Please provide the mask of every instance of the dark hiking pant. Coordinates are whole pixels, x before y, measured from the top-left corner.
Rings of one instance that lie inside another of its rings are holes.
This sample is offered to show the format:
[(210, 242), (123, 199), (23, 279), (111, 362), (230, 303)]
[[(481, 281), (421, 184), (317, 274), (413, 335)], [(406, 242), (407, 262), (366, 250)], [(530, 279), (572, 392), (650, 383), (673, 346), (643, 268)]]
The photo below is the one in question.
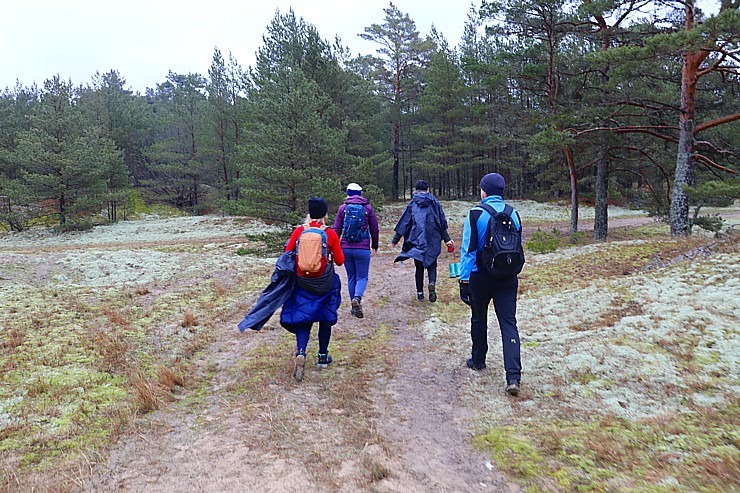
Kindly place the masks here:
[[(295, 326), (295, 331), (297, 351), (305, 353), (309, 341), (311, 329), (313, 324), (301, 324)], [(319, 353), (325, 354), (327, 353), (332, 331), (332, 325), (325, 322), (320, 322), (318, 331)]]
[[(414, 260), (415, 269), (415, 280), (417, 292), (424, 292), (424, 272), (425, 270), (423, 262), (417, 261), (419, 260)], [(437, 274), (437, 260), (427, 268), (428, 282), (431, 284), (436, 284)]]
[(516, 302), (518, 286), (518, 278), (514, 276), (503, 279), (495, 279), (486, 274), (478, 272), (472, 272), (470, 276), (470, 288), (472, 296), (471, 305), (471, 331), (472, 347), (471, 356), (474, 364), (481, 366), (485, 363), (488, 350), (487, 334), (488, 326), (488, 311), (489, 305), (492, 299), (500, 328), (503, 348), (503, 359), (507, 382), (519, 381), (521, 372), (520, 343), (516, 319)]

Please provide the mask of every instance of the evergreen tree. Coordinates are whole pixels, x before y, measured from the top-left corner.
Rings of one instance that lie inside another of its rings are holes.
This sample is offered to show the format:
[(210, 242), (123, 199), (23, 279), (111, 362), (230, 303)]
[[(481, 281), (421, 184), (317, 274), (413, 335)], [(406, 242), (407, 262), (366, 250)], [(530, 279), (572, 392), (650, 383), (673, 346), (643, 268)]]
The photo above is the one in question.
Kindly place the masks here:
[(433, 48), (433, 42), (421, 38), (413, 20), (390, 3), (388, 8), (384, 9), (385, 17), (383, 24), (371, 24), (360, 36), (381, 46), (376, 50), (380, 57), (375, 61), (376, 75), (381, 93), (390, 103), (390, 117), (392, 124), (392, 173), (391, 196), (394, 201), (399, 199), (399, 175), (401, 154), (403, 150), (402, 139), (409, 129), (405, 128), (406, 120), (405, 116), (409, 114), (409, 108), (416, 105), (419, 89), (419, 70), (426, 65), (429, 55)]
[(31, 129), (19, 133), (17, 144), (13, 157), (21, 167), (18, 172), (19, 182), (34, 200), (47, 202), (58, 214), (60, 225), (66, 224), (69, 217), (81, 212), (96, 212), (105, 200), (106, 174), (123, 165), (122, 157), (111, 140), (100, 136), (97, 128), (87, 125), (70, 82), (66, 82), (57, 75), (45, 82), (40, 102), (31, 117)]
[(147, 155), (153, 177), (145, 182), (152, 192), (163, 197), (177, 207), (186, 208), (197, 214), (201, 211), (199, 195), (203, 182), (215, 182), (216, 178), (210, 174), (203, 155), (202, 144), (204, 137), (206, 98), (204, 93), (205, 79), (199, 74), (177, 74), (170, 72), (165, 83), (158, 85), (154, 98), (155, 111), (159, 120), (157, 125), (159, 134), (154, 144), (147, 149)]
[[(449, 46), (446, 39), (433, 30), (432, 35), (437, 47), (430, 60), (429, 66), (423, 73), (425, 86), (421, 93), (419, 113), (422, 121), (417, 127), (415, 134), (421, 145), (421, 155), (423, 160), (417, 168), (420, 176), (428, 178), (433, 189), (443, 196), (460, 196), (463, 192), (461, 188), (462, 181), (460, 131), (467, 113), (464, 103), (467, 91), (463, 81), (457, 55)], [(414, 182), (413, 175), (410, 182)]]
[(336, 106), (325, 90), (327, 73), (336, 74), (338, 69), (329, 45), (319, 37), (315, 27), (297, 19), (292, 10), (284, 16), (278, 12), (268, 28), (268, 33), (257, 55), (257, 64), (251, 74), (251, 89), (249, 95), (251, 121), (242, 143), (239, 167), (241, 171), (241, 201), (231, 208), (240, 212), (290, 224), (300, 220), (305, 210), (305, 200), (313, 194), (337, 201), (341, 199), (343, 169), (354, 160), (346, 153), (347, 131), (339, 126), (341, 119)]
[(209, 73), (210, 80), (206, 85), (207, 95), (210, 106), (210, 123), (213, 129), (213, 142), (211, 154), (213, 160), (218, 166), (218, 174), (225, 193), (226, 200), (231, 200), (235, 195), (236, 191), (234, 182), (236, 174), (234, 160), (234, 151), (239, 125), (238, 118), (235, 117), (235, 109), (239, 95), (235, 82), (228, 70), (220, 51), (217, 47), (214, 51), (213, 59)]

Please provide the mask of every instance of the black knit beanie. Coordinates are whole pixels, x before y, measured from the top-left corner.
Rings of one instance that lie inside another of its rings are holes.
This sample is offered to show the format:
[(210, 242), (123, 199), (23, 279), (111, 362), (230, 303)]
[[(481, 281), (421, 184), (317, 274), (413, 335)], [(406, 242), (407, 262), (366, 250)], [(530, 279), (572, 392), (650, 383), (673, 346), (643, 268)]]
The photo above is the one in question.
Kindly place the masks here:
[(322, 218), (326, 216), (328, 211), (328, 206), (325, 200), (321, 198), (315, 197), (311, 197), (308, 201), (308, 209), (309, 215), (311, 219), (318, 219)]
[(482, 179), (480, 183), (480, 188), (489, 196), (494, 195), (503, 196), (505, 189), (505, 183), (504, 179), (500, 174), (496, 173), (490, 173), (485, 175)]
[(415, 189), (421, 191), (427, 191), (428, 189), (428, 183), (424, 180), (418, 180), (415, 184)]

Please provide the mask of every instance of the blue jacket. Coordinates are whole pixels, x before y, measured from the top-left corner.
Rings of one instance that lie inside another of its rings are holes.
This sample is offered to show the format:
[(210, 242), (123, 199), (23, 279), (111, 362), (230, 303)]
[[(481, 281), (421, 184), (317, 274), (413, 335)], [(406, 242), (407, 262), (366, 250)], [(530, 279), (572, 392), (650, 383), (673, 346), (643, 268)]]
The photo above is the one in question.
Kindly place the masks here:
[(289, 297), (283, 305), (280, 320), (281, 325), (289, 331), (293, 332), (294, 326), (319, 322), (324, 322), (332, 325), (336, 324), (338, 318), (337, 311), (341, 303), (341, 283), (339, 275), (335, 274), (330, 292), (323, 295), (315, 295), (303, 289), (296, 284)]
[[(490, 215), (487, 211), (478, 206), (469, 211), (464, 224), (461, 248), (460, 281), (469, 281), (470, 273), (478, 271), (476, 260), (478, 250), (482, 249), (485, 241), (485, 236)], [(478, 235), (477, 249), (473, 251), (469, 251), (471, 237), (470, 212), (476, 210), (482, 211), (476, 223)], [(504, 211), (505, 203), (502, 197), (494, 195), (485, 198), (482, 202), (491, 206), (498, 212)], [(518, 231), (521, 231), (522, 227), (518, 211), (514, 210), (512, 214), (512, 220)]]
[(422, 262), (425, 268), (433, 264), (441, 253), (441, 242), (450, 240), (447, 221), (439, 201), (430, 192), (415, 192), (411, 201), (406, 207), (395, 228), (395, 233), (392, 243), (397, 243), (400, 238), (405, 238), (401, 253), (394, 261), (400, 261), (410, 258)]
[(241, 322), (237, 325), (241, 333), (248, 328), (255, 330), (260, 330), (274, 313), (289, 299), (293, 291), (295, 284), (295, 251), (289, 251), (283, 253), (277, 260), (275, 269), (271, 277), (271, 281), (261, 294), (256, 303)]

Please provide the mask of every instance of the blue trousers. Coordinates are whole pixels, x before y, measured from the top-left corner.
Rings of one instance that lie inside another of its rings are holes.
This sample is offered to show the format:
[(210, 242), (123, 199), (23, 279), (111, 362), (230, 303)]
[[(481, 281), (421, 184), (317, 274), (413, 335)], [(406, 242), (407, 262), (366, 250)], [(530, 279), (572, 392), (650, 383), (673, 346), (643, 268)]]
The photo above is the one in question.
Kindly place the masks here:
[(345, 248), (343, 252), (345, 256), (345, 265), (348, 281), (348, 287), (350, 299), (357, 297), (362, 297), (367, 286), (368, 282), (371, 253), (370, 249), (358, 248)]
[(471, 305), (471, 332), (472, 348), (471, 355), (474, 364), (479, 365), (485, 364), (488, 347), (487, 335), (488, 323), (488, 307), (492, 300), (501, 332), (503, 351), (503, 357), (507, 383), (519, 382), (521, 373), (520, 342), (516, 319), (516, 302), (518, 287), (518, 278), (514, 276), (504, 279), (493, 279), (489, 275), (478, 272), (472, 272), (470, 276), (470, 288), (472, 296)]
[[(296, 344), (297, 353), (302, 352), (305, 354), (310, 336), (312, 324), (301, 324), (295, 326)], [(323, 354), (327, 354), (332, 330), (332, 325), (326, 322), (320, 322), (319, 325), (318, 337), (319, 343), (319, 353)]]

